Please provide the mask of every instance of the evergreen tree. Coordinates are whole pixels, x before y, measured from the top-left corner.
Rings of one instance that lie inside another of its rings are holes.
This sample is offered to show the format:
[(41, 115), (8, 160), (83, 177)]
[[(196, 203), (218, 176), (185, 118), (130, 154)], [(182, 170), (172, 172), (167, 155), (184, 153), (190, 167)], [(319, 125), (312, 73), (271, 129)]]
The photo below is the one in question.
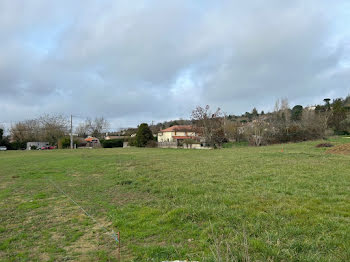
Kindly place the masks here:
[(341, 122), (346, 119), (346, 110), (344, 106), (343, 108), (343, 100), (341, 99), (335, 99), (332, 105), (332, 115), (329, 122), (330, 126), (334, 128), (335, 131), (342, 131), (341, 128)]
[(299, 105), (295, 105), (297, 106), (294, 106), (291, 112), (291, 119), (295, 121), (297, 121), (301, 120), (303, 111), (303, 106)]
[(259, 114), (258, 113), (257, 109), (254, 107), (251, 114), (252, 114), (253, 117), (258, 117)]
[(149, 127), (148, 124), (144, 123), (142, 123), (138, 128), (138, 130), (136, 136), (136, 146), (139, 147), (145, 147), (148, 142), (149, 141), (153, 140), (153, 136), (152, 132)]

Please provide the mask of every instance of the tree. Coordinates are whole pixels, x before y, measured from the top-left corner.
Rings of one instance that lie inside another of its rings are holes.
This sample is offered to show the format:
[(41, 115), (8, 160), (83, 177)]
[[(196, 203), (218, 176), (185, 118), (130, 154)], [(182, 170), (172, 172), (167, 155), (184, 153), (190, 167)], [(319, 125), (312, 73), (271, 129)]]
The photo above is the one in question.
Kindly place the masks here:
[(10, 132), (13, 140), (22, 143), (32, 141), (43, 141), (48, 142), (53, 145), (56, 144), (61, 137), (65, 136), (68, 131), (68, 119), (61, 115), (52, 115), (46, 114), (36, 119), (33, 119), (15, 123), (11, 128)]
[(0, 128), (0, 146), (7, 146), (8, 143), (8, 139), (4, 138), (3, 133), (4, 135), (4, 130), (1, 126)]
[(87, 118), (84, 122), (79, 124), (79, 125), (76, 129), (76, 133), (81, 137), (94, 136), (92, 137), (102, 138), (103, 134), (109, 127), (109, 122), (103, 117), (96, 117), (95, 119)]
[(249, 141), (251, 145), (258, 146), (260, 146), (267, 143), (267, 139), (266, 135), (268, 130), (268, 123), (260, 119), (257, 119), (257, 120), (244, 127), (244, 131), (248, 141)]
[(243, 139), (242, 124), (239, 122), (234, 122), (230, 120), (227, 120), (225, 119), (224, 127), (225, 135), (228, 141), (234, 141), (238, 142), (242, 140)]
[(341, 128), (344, 134), (350, 134), (350, 115), (348, 116), (347, 117), (347, 118), (342, 121), (341, 120), (340, 126), (341, 124)]
[(259, 114), (256, 108), (254, 107), (251, 114), (253, 118), (259, 117), (258, 116)]
[(343, 100), (339, 98), (337, 99), (335, 99), (332, 104), (332, 114), (329, 120), (329, 126), (333, 128), (336, 132), (343, 131), (342, 129), (341, 131), (341, 125), (342, 121), (346, 119), (346, 110), (344, 106), (343, 108)]
[(285, 98), (286, 99), (278, 100), (276, 101), (273, 116), (274, 114), (275, 121), (279, 122), (282, 124), (287, 125), (289, 122), (291, 117), (290, 116), (291, 112), (290, 112), (288, 100)]
[(244, 114), (244, 117), (247, 117), (249, 121), (251, 121), (253, 117), (253, 115), (251, 113), (247, 112)]
[(60, 138), (64, 137), (67, 134), (68, 130), (68, 119), (62, 115), (51, 115), (45, 114), (37, 119), (39, 127), (40, 127), (40, 136), (39, 134), (40, 140), (49, 142), (51, 144), (56, 144)]
[(85, 123), (80, 123), (76, 129), (75, 128), (75, 132), (78, 136), (79, 137), (85, 138), (88, 137), (89, 134), (87, 133), (89, 132), (88, 128)]
[(291, 120), (296, 121), (300, 121), (302, 117), (303, 110), (303, 106), (299, 105), (297, 105), (293, 107), (291, 113)]
[(221, 146), (225, 139), (224, 128), (224, 124), (223, 126), (224, 120), (223, 115), (219, 107), (215, 112), (211, 112), (208, 104), (205, 108), (199, 106), (193, 111), (191, 116), (197, 128), (197, 132), (202, 134), (205, 139), (206, 143), (210, 146), (216, 147)]
[(332, 99), (328, 98), (325, 98), (323, 101), (325, 102), (325, 106), (326, 110), (330, 109), (330, 100)]
[(179, 123), (175, 120), (176, 121), (171, 121), (170, 125), (168, 126), (171, 127), (177, 125), (179, 125)]
[(137, 147), (145, 147), (149, 141), (153, 140), (153, 136), (152, 132), (149, 127), (147, 123), (142, 123), (138, 128), (136, 135), (136, 138), (135, 143)]
[(305, 109), (304, 108), (301, 120), (301, 124), (303, 128), (304, 135), (306, 138), (305, 140), (309, 139), (313, 139), (324, 138), (328, 125), (328, 120), (331, 115), (331, 111), (320, 112), (315, 110), (311, 110)]
[[(64, 137), (63, 137), (59, 139), (58, 143), (58, 147), (59, 149), (63, 149), (70, 148), (70, 137), (68, 136)], [(74, 137), (73, 144), (79, 145), (79, 141), (76, 137), (75, 139)]]
[(18, 122), (11, 126), (10, 132), (13, 140), (20, 143), (32, 141), (40, 141), (41, 133), (41, 129), (39, 123), (36, 119), (32, 119), (34, 120), (27, 120), (20, 122)]

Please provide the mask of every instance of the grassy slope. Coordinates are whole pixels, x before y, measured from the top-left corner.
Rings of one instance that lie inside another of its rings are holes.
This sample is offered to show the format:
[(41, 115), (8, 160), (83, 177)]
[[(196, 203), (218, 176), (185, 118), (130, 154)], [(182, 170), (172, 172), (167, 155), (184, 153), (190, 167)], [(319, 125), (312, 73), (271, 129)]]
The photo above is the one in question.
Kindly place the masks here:
[[(123, 261), (161, 261), (167, 259), (189, 259), (205, 261), (224, 259), (242, 261), (350, 261), (350, 156), (325, 154), (324, 149), (315, 148), (316, 142), (302, 143), (255, 148), (249, 147), (215, 150), (133, 149), (112, 149), (67, 151), (0, 152), (0, 260), (114, 260), (117, 256), (116, 245), (101, 229), (49, 183), (48, 178), (58, 185), (98, 219), (100, 224), (121, 232)], [(332, 139), (337, 143), (350, 142), (350, 139)]]

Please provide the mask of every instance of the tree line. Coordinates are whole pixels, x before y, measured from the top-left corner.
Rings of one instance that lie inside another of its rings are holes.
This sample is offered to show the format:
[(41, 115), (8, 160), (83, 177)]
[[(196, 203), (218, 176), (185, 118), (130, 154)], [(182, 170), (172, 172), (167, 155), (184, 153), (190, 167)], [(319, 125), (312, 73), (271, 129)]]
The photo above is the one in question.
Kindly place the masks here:
[(203, 107), (197, 107), (192, 113), (192, 122), (198, 129), (205, 139), (208, 145), (214, 147), (220, 147), (224, 143), (230, 141), (245, 141), (256, 146), (278, 143), (305, 141), (324, 138), (329, 135), (346, 135), (350, 134), (350, 95), (344, 99), (340, 98), (335, 99), (331, 102), (329, 98), (324, 99), (324, 104), (304, 108), (302, 105), (297, 105), (292, 108), (289, 107), (288, 99), (277, 100), (273, 112), (265, 113), (263, 111), (259, 114), (256, 108), (240, 116), (230, 115), (225, 115), (220, 108), (212, 112), (209, 106)]
[[(22, 149), (26, 148), (26, 142), (43, 141), (47, 142), (51, 145), (59, 145), (63, 147), (69, 147), (70, 142), (69, 138), (70, 132), (70, 122), (68, 118), (62, 115), (56, 114), (46, 114), (37, 118), (28, 120), (20, 121), (12, 125), (9, 130), (10, 135), (5, 137), (3, 128), (0, 128), (1, 139), (0, 140), (0, 145), (6, 146), (9, 149)], [(98, 138), (102, 138), (104, 133), (109, 127), (109, 123), (104, 117), (97, 117), (93, 119), (87, 118), (72, 131), (81, 138), (85, 138), (88, 136), (94, 136)], [(74, 138), (75, 144), (83, 143), (83, 140)]]
[[(131, 132), (124, 132), (128, 137), (123, 140), (128, 141), (130, 145), (142, 147), (146, 146), (151, 147), (156, 146), (156, 139), (154, 135), (162, 129), (175, 125), (193, 125), (204, 140), (206, 145), (213, 147), (221, 147), (224, 143), (232, 141), (240, 142), (244, 141), (256, 146), (278, 143), (303, 141), (324, 138), (329, 135), (338, 134), (350, 134), (350, 96), (332, 100), (326, 97), (322, 103), (313, 107), (305, 107), (298, 105), (290, 108), (288, 100), (284, 99), (276, 101), (273, 112), (260, 112), (255, 108), (250, 112), (240, 115), (227, 115), (219, 108), (212, 110), (208, 105), (204, 107), (199, 106), (194, 109), (189, 120), (177, 120), (164, 122), (149, 126), (145, 122), (131, 131), (136, 133), (136, 137), (130, 137)], [(70, 123), (68, 118), (61, 115), (52, 115), (46, 114), (37, 118), (18, 122), (11, 126), (9, 132), (11, 136), (4, 136), (4, 131), (0, 127), (0, 145), (4, 145), (11, 149), (20, 149), (26, 147), (26, 142), (35, 141), (43, 141), (48, 142), (52, 145), (59, 145), (64, 148), (69, 146)], [(76, 127), (73, 132), (80, 138), (91, 136), (97, 137), (108, 147), (121, 146), (123, 141), (104, 141), (103, 136), (110, 126), (108, 121), (102, 117), (92, 118), (87, 118)], [(77, 144), (85, 140), (74, 140)]]

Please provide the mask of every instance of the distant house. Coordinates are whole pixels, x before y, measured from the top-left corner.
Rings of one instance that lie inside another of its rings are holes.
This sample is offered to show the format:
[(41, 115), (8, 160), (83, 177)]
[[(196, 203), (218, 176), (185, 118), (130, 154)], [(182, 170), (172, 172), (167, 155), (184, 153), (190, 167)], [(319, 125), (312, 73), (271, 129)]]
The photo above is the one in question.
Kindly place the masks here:
[(308, 106), (306, 107), (305, 108), (305, 109), (311, 111), (315, 111), (316, 107), (317, 106)]
[(89, 147), (100, 147), (100, 142), (98, 138), (89, 136), (90, 137), (85, 138), (85, 140), (87, 144), (86, 146)]
[(107, 135), (106, 137), (105, 135), (105, 140), (122, 139), (126, 138), (124, 137), (126, 136), (121, 136)]
[(29, 150), (41, 148), (47, 146), (49, 146), (49, 142), (27, 142), (27, 144), (26, 149)]
[(162, 130), (158, 132), (157, 140), (160, 147), (177, 147), (181, 146), (182, 147), (186, 141), (186, 140), (190, 140), (194, 142), (197, 141), (200, 147), (200, 138), (198, 134), (193, 127), (194, 126), (188, 125), (176, 125)]

